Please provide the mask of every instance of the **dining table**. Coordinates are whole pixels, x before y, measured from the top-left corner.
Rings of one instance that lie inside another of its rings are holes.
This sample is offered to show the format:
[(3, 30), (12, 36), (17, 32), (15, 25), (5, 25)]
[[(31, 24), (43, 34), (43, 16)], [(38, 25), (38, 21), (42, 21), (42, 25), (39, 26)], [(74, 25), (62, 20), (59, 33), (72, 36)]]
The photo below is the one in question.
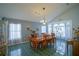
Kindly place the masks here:
[[(38, 41), (38, 45), (40, 49), (42, 47), (42, 43), (44, 39), (42, 38), (44, 37), (37, 37)], [(50, 36), (46, 38), (47, 45), (49, 45), (49, 43), (51, 47), (52, 43), (53, 40), (51, 36)]]

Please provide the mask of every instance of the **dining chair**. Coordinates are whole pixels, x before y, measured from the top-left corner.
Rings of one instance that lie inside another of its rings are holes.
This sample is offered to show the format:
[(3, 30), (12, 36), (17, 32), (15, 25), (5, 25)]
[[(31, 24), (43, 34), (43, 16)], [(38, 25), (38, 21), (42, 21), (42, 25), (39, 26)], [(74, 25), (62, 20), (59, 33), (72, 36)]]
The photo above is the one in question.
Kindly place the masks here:
[(42, 40), (42, 48), (46, 48), (47, 46), (47, 41), (45, 37), (43, 37)]
[(34, 50), (38, 48), (38, 43), (39, 43), (37, 38), (32, 38), (32, 47)]

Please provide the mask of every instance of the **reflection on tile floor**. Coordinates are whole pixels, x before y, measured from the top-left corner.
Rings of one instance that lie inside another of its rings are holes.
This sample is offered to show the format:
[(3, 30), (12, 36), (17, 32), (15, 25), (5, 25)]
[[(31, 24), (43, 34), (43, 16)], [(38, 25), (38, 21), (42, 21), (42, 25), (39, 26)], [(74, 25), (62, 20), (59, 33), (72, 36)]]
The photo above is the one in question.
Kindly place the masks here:
[(56, 40), (56, 52), (62, 54), (60, 55), (64, 55), (66, 52), (66, 45), (65, 41), (61, 40)]
[[(21, 43), (23, 44), (18, 44), (13, 46), (9, 46), (8, 49), (8, 55), (11, 56), (62, 56), (62, 54), (58, 53), (54, 50), (57, 50), (53, 48), (53, 44), (51, 47), (49, 45), (48, 48), (40, 49), (38, 49), (35, 51), (31, 48), (29, 43)], [(60, 52), (61, 52), (63, 48), (59, 51)], [(63, 55), (67, 55), (65, 54), (67, 53), (63, 54)], [(63, 50), (63, 51), (67, 52), (64, 50)], [(62, 44), (61, 46), (63, 47)], [(59, 46), (59, 45), (58, 44), (58, 46)]]
[(9, 48), (8, 51), (8, 55), (11, 56), (11, 55), (14, 56), (21, 56), (19, 55), (24, 56), (49, 56), (54, 55), (54, 51), (55, 52), (52, 45), (52, 47), (48, 46), (50, 47), (43, 49), (37, 49), (35, 52), (29, 45), (29, 43), (24, 43), (22, 44), (16, 45), (8, 47)]

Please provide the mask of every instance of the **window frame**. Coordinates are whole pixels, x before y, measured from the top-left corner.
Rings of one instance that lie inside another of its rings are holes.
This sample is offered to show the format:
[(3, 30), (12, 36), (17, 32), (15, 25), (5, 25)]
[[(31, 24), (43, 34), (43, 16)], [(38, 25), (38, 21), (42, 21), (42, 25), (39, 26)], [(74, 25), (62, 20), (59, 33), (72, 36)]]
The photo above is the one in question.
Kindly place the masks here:
[(46, 33), (46, 25), (42, 25), (41, 28), (41, 33)]
[[(9, 40), (15, 40), (23, 38), (21, 36), (21, 24), (17, 23), (19, 24), (11, 23), (9, 25)], [(20, 27), (19, 28), (19, 26), (20, 26)], [(12, 28), (11, 29), (11, 27), (12, 27)], [(15, 28), (16, 28), (16, 29), (15, 30)], [(18, 35), (18, 33), (19, 33), (19, 34)]]

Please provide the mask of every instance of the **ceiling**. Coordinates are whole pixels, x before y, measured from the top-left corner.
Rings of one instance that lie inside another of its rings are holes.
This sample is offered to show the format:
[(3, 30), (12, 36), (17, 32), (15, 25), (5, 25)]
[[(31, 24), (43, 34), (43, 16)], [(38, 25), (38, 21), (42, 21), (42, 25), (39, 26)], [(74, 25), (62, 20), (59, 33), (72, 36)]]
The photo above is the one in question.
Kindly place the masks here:
[[(32, 3), (18, 3), (14, 4), (0, 4), (0, 17), (4, 17), (16, 19), (21, 20), (26, 20), (35, 22), (39, 22), (44, 19), (42, 18), (45, 14), (45, 19), (49, 21), (53, 19), (57, 16), (66, 11), (66, 10), (76, 4), (72, 4), (60, 3), (38, 3), (40, 4), (36, 3), (38, 4)], [(45, 8), (45, 11), (42, 9)]]

